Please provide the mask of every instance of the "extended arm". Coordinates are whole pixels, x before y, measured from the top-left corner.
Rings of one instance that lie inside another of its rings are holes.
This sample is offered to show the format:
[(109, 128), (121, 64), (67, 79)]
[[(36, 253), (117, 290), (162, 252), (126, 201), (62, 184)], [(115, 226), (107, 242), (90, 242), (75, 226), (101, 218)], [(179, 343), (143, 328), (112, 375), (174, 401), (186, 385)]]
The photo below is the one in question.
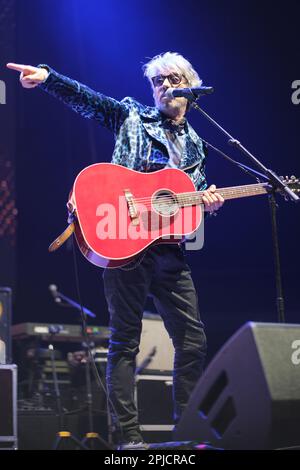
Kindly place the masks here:
[(75, 111), (84, 117), (97, 120), (105, 127), (116, 133), (128, 115), (128, 109), (123, 103), (95, 91), (85, 85), (78, 82), (58, 73), (49, 67), (45, 66), (34, 67), (20, 64), (9, 63), (6, 67), (20, 72), (20, 81), (23, 87), (28, 89), (37, 87), (38, 86), (73, 109)]

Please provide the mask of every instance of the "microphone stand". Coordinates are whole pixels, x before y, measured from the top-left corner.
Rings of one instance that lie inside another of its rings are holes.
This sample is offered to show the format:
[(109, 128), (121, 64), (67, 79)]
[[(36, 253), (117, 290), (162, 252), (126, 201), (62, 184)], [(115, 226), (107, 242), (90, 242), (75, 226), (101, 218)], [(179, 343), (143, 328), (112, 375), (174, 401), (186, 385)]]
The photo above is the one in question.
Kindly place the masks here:
[[(66, 445), (72, 443), (75, 445), (75, 448), (79, 448), (83, 450), (88, 450), (88, 447), (85, 446), (84, 442), (80, 442), (69, 430), (68, 432), (65, 422), (65, 418), (64, 411), (62, 405), (61, 396), (58, 382), (56, 366), (55, 361), (55, 353), (54, 349), (53, 344), (49, 344), (48, 348), (50, 352), (51, 358), (52, 371), (54, 386), (54, 390), (55, 394), (57, 411), (59, 420), (59, 431), (57, 432), (57, 436), (53, 446), (53, 450), (66, 449), (70, 446)], [(57, 332), (53, 331), (52, 330), (51, 336)]]
[(96, 318), (95, 314), (55, 289), (55, 293), (54, 297), (56, 302), (60, 299), (64, 300), (64, 303), (57, 302), (62, 306), (69, 306), (74, 307), (82, 313), (82, 347), (86, 354), (85, 367), (86, 393), (86, 402), (88, 414), (88, 422), (89, 430), (85, 435), (81, 442), (81, 447), (85, 449), (96, 450), (97, 448), (111, 450), (111, 447), (98, 433), (94, 432), (93, 405), (90, 369), (90, 361), (92, 360), (90, 347), (95, 345), (90, 342), (86, 332), (87, 330), (87, 325), (86, 321), (87, 315)]
[[(76, 302), (62, 293), (58, 291), (56, 286), (52, 284), (49, 288), (51, 293), (54, 298), (55, 302), (59, 304), (64, 307), (66, 306), (68, 307), (72, 307), (80, 311), (80, 312), (83, 311), (86, 316), (90, 316), (92, 318), (96, 318), (96, 315), (85, 307), (82, 307)], [(61, 302), (63, 299), (64, 303)]]
[[(283, 323), (285, 322), (285, 312), (281, 272), (279, 246), (277, 223), (277, 206), (274, 194), (277, 191), (281, 193), (285, 198), (287, 200), (298, 202), (300, 198), (279, 178), (275, 172), (267, 168), (252, 154), (236, 139), (232, 136), (210, 116), (205, 111), (200, 108), (198, 104), (193, 101), (190, 106), (197, 110), (208, 120), (224, 134), (229, 138), (228, 143), (236, 148), (250, 159), (260, 170), (264, 175), (265, 179), (268, 181), (272, 188), (269, 195), (269, 201), (271, 214), (272, 232), (274, 259), (276, 282), (276, 301), (278, 322)], [(249, 174), (256, 171), (247, 167), (246, 166)], [(236, 163), (241, 168), (242, 164)], [(229, 159), (233, 162), (235, 160)]]

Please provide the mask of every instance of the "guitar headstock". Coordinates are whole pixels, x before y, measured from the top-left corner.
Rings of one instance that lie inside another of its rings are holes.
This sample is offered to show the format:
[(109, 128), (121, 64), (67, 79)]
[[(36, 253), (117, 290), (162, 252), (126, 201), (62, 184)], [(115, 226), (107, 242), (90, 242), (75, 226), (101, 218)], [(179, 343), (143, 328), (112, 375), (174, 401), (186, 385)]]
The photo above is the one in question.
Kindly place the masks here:
[(288, 185), (288, 186), (295, 194), (300, 193), (300, 179), (293, 175), (294, 176), (289, 177), (289, 176), (282, 177), (284, 176), (280, 176), (280, 178), (282, 181), (283, 182)]

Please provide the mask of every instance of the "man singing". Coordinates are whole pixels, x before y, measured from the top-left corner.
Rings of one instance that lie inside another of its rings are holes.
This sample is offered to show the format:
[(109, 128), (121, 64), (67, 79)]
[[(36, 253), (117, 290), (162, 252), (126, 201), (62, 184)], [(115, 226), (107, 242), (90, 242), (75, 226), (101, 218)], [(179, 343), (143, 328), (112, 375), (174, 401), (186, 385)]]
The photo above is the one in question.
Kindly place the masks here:
[[(115, 440), (120, 449), (147, 449), (140, 432), (134, 397), (135, 358), (139, 347), (144, 306), (148, 295), (152, 296), (155, 305), (173, 342), (175, 353), (173, 380), (174, 419), (177, 423), (202, 372), (206, 353), (206, 339), (199, 313), (197, 297), (191, 274), (180, 244), (162, 244), (149, 248), (136, 264), (130, 267), (103, 270), (103, 276), (105, 293), (110, 315), (111, 334), (110, 338), (107, 371), (107, 384), (115, 433)], [(151, 84), (155, 107), (145, 106), (128, 97), (120, 101), (96, 92), (84, 85), (58, 73), (47, 65), (35, 67), (9, 63), (8, 68), (21, 72), (20, 81), (24, 88), (39, 87), (66, 104), (85, 117), (92, 118), (115, 133), (116, 142), (111, 162), (142, 172), (151, 172), (167, 167), (176, 167), (187, 172), (198, 190), (204, 190), (203, 203), (207, 212), (214, 212), (220, 208), (224, 201), (214, 185), (207, 188), (204, 163), (205, 157), (203, 142), (185, 118), (189, 106), (186, 97), (174, 98), (165, 92), (170, 88), (200, 87), (202, 82), (190, 63), (178, 53), (168, 52), (155, 57), (144, 66), (144, 73)]]

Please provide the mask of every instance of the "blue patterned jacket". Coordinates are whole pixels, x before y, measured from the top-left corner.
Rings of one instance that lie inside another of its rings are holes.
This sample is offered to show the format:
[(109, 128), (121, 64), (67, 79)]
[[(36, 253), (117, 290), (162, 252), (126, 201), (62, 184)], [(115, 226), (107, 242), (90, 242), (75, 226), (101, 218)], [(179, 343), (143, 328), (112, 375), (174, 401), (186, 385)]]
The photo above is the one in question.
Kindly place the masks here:
[[(49, 67), (41, 64), (40, 67), (46, 67), (50, 73), (46, 81), (40, 87), (69, 106), (84, 117), (97, 120), (103, 126), (114, 132), (115, 136), (115, 146), (112, 157), (112, 163), (119, 164), (138, 171), (154, 171), (157, 162), (164, 162), (164, 166), (168, 160), (168, 156), (166, 136), (162, 124), (164, 116), (157, 108), (145, 106), (130, 97), (126, 97), (121, 102), (97, 92), (82, 84), (58, 73)], [(188, 122), (185, 127), (186, 137), (186, 145), (181, 160), (179, 168), (187, 172), (198, 190), (206, 189), (207, 185), (205, 175), (205, 150), (203, 142)]]

